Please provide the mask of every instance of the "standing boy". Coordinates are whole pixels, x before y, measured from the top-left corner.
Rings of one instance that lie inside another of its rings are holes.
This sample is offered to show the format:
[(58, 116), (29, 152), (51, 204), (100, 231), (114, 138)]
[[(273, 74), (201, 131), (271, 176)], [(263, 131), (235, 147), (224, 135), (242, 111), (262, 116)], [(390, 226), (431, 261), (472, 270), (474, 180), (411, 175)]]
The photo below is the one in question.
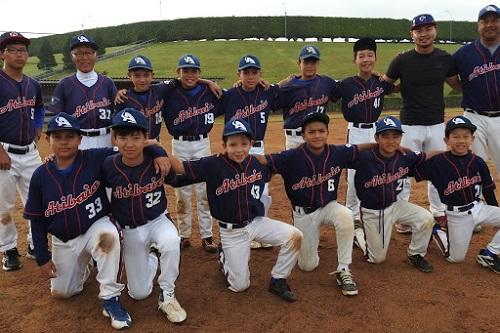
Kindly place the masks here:
[[(179, 59), (177, 73), (180, 77), (180, 83), (168, 99), (163, 115), (167, 129), (173, 137), (172, 144), (172, 154), (182, 160), (198, 159), (211, 154), (210, 141), (208, 135), (212, 128), (219, 109), (219, 101), (206, 84), (199, 82), (201, 72), (199, 59), (191, 54), (185, 54)], [(189, 247), (192, 227), (192, 220), (193, 216), (191, 207), (192, 203), (193, 186), (184, 186), (175, 190), (176, 196), (176, 207), (179, 231), (181, 238), (181, 249)], [(210, 215), (205, 184), (195, 184), (194, 189), (198, 211), (198, 219), (203, 248), (208, 252), (216, 252), (217, 248), (213, 241), (212, 226), (212, 219)]]
[[(446, 125), (444, 142), (448, 145), (449, 151), (440, 154), (428, 160), (416, 170), (416, 180), (430, 180), (437, 189), (442, 202), (446, 205), (447, 221), (447, 242), (442, 243), (440, 248), (449, 262), (462, 262), (467, 252), (474, 228), (482, 224), (494, 226), (500, 226), (500, 209), (495, 194), (495, 184), (484, 160), (469, 150), (474, 140), (474, 134), (476, 127), (469, 119), (462, 116), (457, 116), (448, 121)], [(475, 260), (482, 266), (486, 267), (497, 273), (500, 273), (500, 229), (488, 245), (480, 251)], [(480, 198), (482, 193), (486, 205)]]
[(399, 151), (403, 132), (400, 121), (391, 115), (376, 122), (376, 129), (374, 137), (378, 145), (376, 148), (360, 152), (351, 166), (357, 171), (354, 180), (357, 192), (360, 199), (362, 225), (366, 238), (365, 254), (368, 262), (373, 263), (381, 263), (385, 261), (392, 233), (392, 225), (397, 222), (411, 227), (413, 232), (408, 251), (408, 262), (422, 272), (431, 272), (434, 268), (424, 257), (426, 253), (434, 222), (432, 214), (423, 208), (403, 200), (397, 200), (397, 196), (402, 189), (405, 180), (414, 167), (425, 160), (426, 155), (409, 151), (404, 154)]
[(296, 263), (298, 253), (303, 236), (299, 230), (290, 225), (264, 216), (264, 205), (260, 199), (265, 185), (269, 180), (271, 174), (249, 153), (253, 142), (253, 134), (248, 123), (243, 120), (232, 120), (225, 124), (223, 132), (223, 143), (224, 153), (202, 158), (196, 161), (182, 161), (171, 157), (172, 165), (176, 172), (183, 174), (194, 182), (206, 182), (210, 210), (212, 214), (219, 222), (221, 241), (219, 258), (223, 272), (226, 277), (230, 290), (234, 292), (242, 292), (250, 286), (250, 273), (248, 265), (250, 254), (250, 241), (255, 240), (280, 247), (279, 255), (271, 273), (272, 277), (270, 282), (269, 291), (290, 302), (295, 301), (296, 297), (288, 285), (287, 279)]
[(317, 74), (320, 62), (320, 51), (316, 46), (310, 45), (305, 45), (300, 51), (297, 63), (300, 70), (300, 76), (294, 76), (280, 86), (280, 103), (283, 110), (283, 114), (285, 137), (285, 149), (290, 149), (295, 148), (304, 142), (301, 132), (301, 127), (304, 117), (311, 112), (318, 112), (322, 113), (326, 112), (326, 108), (329, 101), (334, 99), (334, 94), (337, 87), (336, 81), (330, 77)]
[[(179, 304), (174, 294), (175, 282), (179, 274), (180, 240), (177, 230), (173, 223), (165, 213), (167, 209), (167, 201), (163, 183), (176, 176), (172, 170), (166, 180), (154, 171), (152, 155), (143, 152), (147, 138), (147, 131), (150, 127), (146, 118), (140, 111), (130, 108), (125, 108), (114, 116), (112, 121), (113, 137), (120, 153), (106, 158), (103, 164), (103, 176), (107, 183), (112, 189), (111, 211), (123, 231), (124, 259), (129, 295), (134, 299), (141, 300), (149, 296), (153, 288), (153, 280), (156, 274), (159, 260), (161, 271), (158, 280), (161, 290), (158, 303), (159, 309), (167, 315), (168, 320), (174, 323), (180, 323), (186, 320), (187, 316), (186, 312)], [(152, 246), (159, 251), (159, 257), (149, 251)]]
[[(274, 110), (279, 109), (279, 86), (271, 84), (267, 90), (260, 84), (262, 72), (260, 61), (256, 56), (250, 55), (245, 55), (240, 59), (238, 69), (238, 75), (241, 85), (237, 87), (232, 88), (225, 92), (221, 106), (221, 113), (225, 113), (225, 123), (235, 119), (243, 119), (249, 124), (254, 135), (254, 139), (253, 144), (250, 150), (250, 154), (257, 154), (264, 155), (265, 150), (264, 143), (264, 139), (268, 123), (269, 114)], [(264, 203), (266, 215), (271, 205), (271, 199), (269, 192), (268, 184), (266, 183), (261, 199)], [(251, 248), (269, 247), (268, 244), (262, 244), (252, 241)]]
[[(21, 268), (17, 246), (17, 232), (12, 213), (16, 199), (16, 187), (24, 206), (26, 204), (30, 179), (35, 169), (42, 163), (36, 145), (42, 131), (45, 111), (43, 105), (41, 90), (38, 82), (22, 73), (28, 59), (28, 48), (30, 41), (18, 32), (6, 32), (0, 36), (0, 57), (3, 62), (3, 67), (0, 71), (0, 225), (0, 250), (3, 254), (2, 265), (3, 270), (7, 271), (16, 270)], [(33, 242), (31, 238), (31, 231), (28, 223), (28, 237), (27, 257), (34, 259)]]
[[(105, 157), (113, 153), (112, 148), (102, 149), (78, 150), (82, 139), (78, 119), (65, 113), (61, 113), (50, 120), (47, 131), (47, 141), (55, 156), (54, 160), (37, 168), (32, 177), (24, 217), (31, 220), (37, 262), (45, 276), (51, 279), (51, 294), (57, 298), (68, 298), (81, 292), (89, 273), (87, 266), (91, 259), (95, 260), (98, 272), (96, 278), (100, 285), (99, 297), (102, 301), (103, 315), (111, 318), (112, 328), (119, 329), (130, 327), (132, 319), (120, 303), (119, 297), (124, 286), (117, 281), (120, 274), (120, 238), (117, 228), (109, 219), (110, 207), (101, 178), (101, 165)], [(47, 236), (49, 232), (52, 236), (52, 254), (49, 250)]]
[(49, 110), (55, 113), (64, 112), (72, 115), (78, 119), (83, 137), (80, 149), (85, 149), (103, 147), (111, 147), (111, 118), (114, 107), (114, 100), (116, 93), (116, 88), (113, 81), (109, 77), (96, 73), (94, 69), (97, 58), (97, 53), (98, 45), (88, 36), (84, 34), (80, 34), (72, 38), (70, 43), (71, 57), (77, 69), (76, 73), (61, 80), (55, 89), (52, 98), (51, 104)]

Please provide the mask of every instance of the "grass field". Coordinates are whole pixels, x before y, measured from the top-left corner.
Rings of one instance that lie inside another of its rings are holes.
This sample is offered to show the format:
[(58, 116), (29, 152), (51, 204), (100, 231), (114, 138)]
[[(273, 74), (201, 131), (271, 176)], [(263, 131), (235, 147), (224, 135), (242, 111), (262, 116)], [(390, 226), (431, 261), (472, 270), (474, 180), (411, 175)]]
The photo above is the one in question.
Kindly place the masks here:
[[(220, 77), (224, 79), (220, 84), (224, 87), (230, 87), (236, 78), (237, 65), (240, 57), (248, 53), (258, 56), (263, 67), (264, 77), (271, 82), (276, 82), (297, 71), (296, 59), (300, 48), (307, 43), (301, 42), (242, 41), (185, 41), (154, 44), (133, 54), (130, 54), (100, 62), (96, 66), (96, 71), (115, 77), (126, 76), (128, 62), (134, 54), (143, 54), (152, 60), (156, 76), (176, 76), (175, 71), (178, 59), (183, 53), (193, 53), (200, 58), (202, 66), (202, 75), (206, 77)], [(356, 74), (356, 69), (353, 64), (352, 43), (326, 43), (318, 42), (313, 44), (319, 46), (321, 53), (321, 63), (320, 72), (336, 79), (341, 79)], [(385, 72), (390, 62), (397, 53), (413, 48), (413, 43), (379, 43), (378, 48), (378, 63), (375, 70), (379, 72)], [(450, 52), (454, 52), (460, 45), (443, 45), (437, 46)], [(33, 74), (32, 69), (28, 67), (27, 74)], [(66, 74), (54, 78), (60, 78), (68, 74)], [(31, 57), (29, 63), (34, 63)], [(36, 71), (36, 65), (32, 68)], [(60, 55), (57, 59), (63, 58)]]

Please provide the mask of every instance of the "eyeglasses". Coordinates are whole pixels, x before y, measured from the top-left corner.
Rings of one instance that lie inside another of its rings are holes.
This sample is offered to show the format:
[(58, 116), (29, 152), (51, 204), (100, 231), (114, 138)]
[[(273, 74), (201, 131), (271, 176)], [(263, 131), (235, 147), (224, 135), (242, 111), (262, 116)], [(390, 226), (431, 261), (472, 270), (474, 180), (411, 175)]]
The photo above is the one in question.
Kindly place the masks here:
[(21, 54), (23, 55), (28, 53), (28, 51), (27, 49), (11, 48), (6, 48), (5, 51), (6, 52), (10, 54)]
[(90, 57), (96, 54), (95, 53), (95, 52), (88, 51), (84, 51), (82, 52), (76, 52), (72, 53), (73, 55), (74, 56), (78, 58)]

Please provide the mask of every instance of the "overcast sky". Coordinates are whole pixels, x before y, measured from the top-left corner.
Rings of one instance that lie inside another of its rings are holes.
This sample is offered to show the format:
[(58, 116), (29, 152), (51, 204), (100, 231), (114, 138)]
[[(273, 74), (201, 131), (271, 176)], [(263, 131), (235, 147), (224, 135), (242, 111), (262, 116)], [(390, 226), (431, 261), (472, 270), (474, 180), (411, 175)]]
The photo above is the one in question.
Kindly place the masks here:
[(496, 3), (490, 0), (388, 0), (275, 0), (136, 0), (91, 0), (77, 1), (9, 0), (1, 0), (1, 6), (3, 14), (0, 23), (0, 32), (13, 30), (23, 32), (48, 33), (61, 33), (97, 27), (103, 27), (142, 21), (163, 20), (192, 17), (237, 16), (271, 16), (284, 15), (285, 8), (287, 15), (347, 17), (381, 17), (410, 19), (420, 13), (431, 13), (436, 20), (457, 20), (476, 21), (479, 10), (486, 5)]

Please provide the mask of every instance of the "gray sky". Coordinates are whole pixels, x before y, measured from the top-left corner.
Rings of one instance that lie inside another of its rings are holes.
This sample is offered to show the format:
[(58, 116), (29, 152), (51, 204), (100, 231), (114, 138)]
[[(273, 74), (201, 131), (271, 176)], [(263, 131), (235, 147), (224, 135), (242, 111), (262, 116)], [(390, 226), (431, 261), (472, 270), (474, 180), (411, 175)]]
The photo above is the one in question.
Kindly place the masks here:
[(283, 15), (286, 7), (287, 15), (347, 17), (381, 17), (410, 19), (420, 13), (431, 13), (436, 20), (457, 20), (476, 21), (478, 12), (483, 6), (496, 3), (491, 0), (380, 0), (376, 1), (362, 0), (217, 0), (119, 0), (115, 1), (97, 0), (71, 1), (11, 0), (2, 0), (2, 10), (4, 14), (0, 23), (0, 31), (13, 30), (23, 32), (38, 32), (61, 33), (97, 27), (110, 26), (142, 21), (165, 20), (193, 17), (236, 16), (272, 16)]

